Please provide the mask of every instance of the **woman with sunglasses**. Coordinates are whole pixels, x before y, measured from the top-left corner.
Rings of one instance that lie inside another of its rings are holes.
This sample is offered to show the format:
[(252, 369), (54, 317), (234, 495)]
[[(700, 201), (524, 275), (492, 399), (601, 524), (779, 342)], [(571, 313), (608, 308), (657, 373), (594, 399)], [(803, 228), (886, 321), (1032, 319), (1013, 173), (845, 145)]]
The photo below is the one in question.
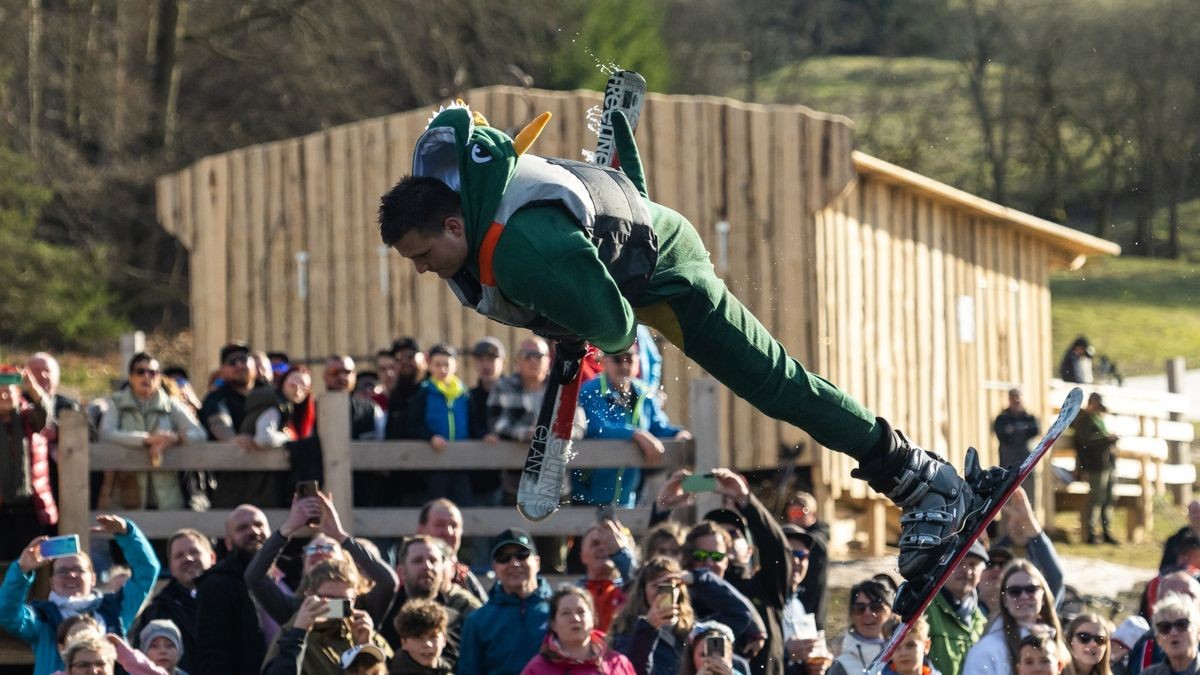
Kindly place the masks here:
[(1153, 628), (1156, 642), (1166, 655), (1165, 660), (1142, 671), (1142, 675), (1195, 675), (1200, 672), (1200, 656), (1198, 656), (1198, 644), (1200, 644), (1200, 608), (1194, 598), (1182, 594), (1172, 593), (1160, 598), (1154, 609), (1151, 624)]
[(1066, 640), (1071, 658), (1064, 671), (1064, 675), (1111, 675), (1110, 660), (1110, 641), (1112, 633), (1112, 625), (1105, 619), (1094, 613), (1082, 613), (1074, 618), (1068, 625), (1066, 632)]
[[(164, 388), (159, 362), (146, 352), (133, 355), (128, 365), (128, 384), (111, 396), (111, 405), (100, 419), (100, 438), (102, 442), (111, 443), (147, 454), (152, 465), (160, 465), (166, 449), (192, 442), (203, 442), (207, 436), (188, 407), (170, 396)], [(154, 472), (116, 472), (110, 485), (116, 490), (115, 496), (102, 488), (102, 500), (115, 498), (121, 508), (140, 509), (152, 504), (159, 510), (185, 509), (185, 501), (177, 472)]]
[(868, 580), (852, 586), (849, 595), (849, 616), (851, 624), (842, 640), (841, 652), (827, 672), (827, 675), (856, 675), (865, 671), (867, 666), (881, 650), (884, 642), (883, 633), (884, 624), (891, 618), (895, 591), (889, 586), (874, 580)]
[(675, 559), (661, 556), (652, 558), (640, 567), (628, 592), (626, 603), (614, 619), (610, 628), (609, 638), (613, 648), (629, 657), (638, 675), (675, 675), (684, 659), (684, 643), (696, 620), (695, 602), (715, 610), (704, 618), (719, 622), (737, 632), (754, 623), (755, 610), (746, 598), (740, 594), (727, 582), (706, 568), (684, 573)]
[(1018, 661), (1021, 640), (1035, 627), (1049, 628), (1056, 637), (1063, 634), (1054, 606), (1053, 596), (1045, 579), (1034, 565), (1023, 559), (1015, 559), (1005, 568), (1000, 587), (1000, 610), (981, 639), (968, 651), (962, 670), (964, 674), (997, 674), (1013, 672)]

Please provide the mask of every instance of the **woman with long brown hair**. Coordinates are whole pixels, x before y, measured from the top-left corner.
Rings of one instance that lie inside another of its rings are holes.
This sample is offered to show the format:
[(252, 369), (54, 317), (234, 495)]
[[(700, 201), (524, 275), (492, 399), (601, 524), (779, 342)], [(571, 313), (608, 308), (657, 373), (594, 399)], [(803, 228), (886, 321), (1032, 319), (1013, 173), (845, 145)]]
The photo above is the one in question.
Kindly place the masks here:
[[(1001, 578), (1000, 612), (981, 639), (967, 653), (962, 672), (974, 674), (991, 674), (1012, 673), (1018, 660), (1021, 640), (1035, 626), (1043, 626), (1052, 630), (1056, 641), (1062, 636), (1062, 628), (1054, 608), (1054, 597), (1045, 579), (1035, 566), (1023, 559), (1015, 559), (1007, 566)], [(1058, 653), (1066, 653), (1064, 648)]]
[(1113, 627), (1105, 618), (1093, 613), (1081, 613), (1070, 622), (1066, 630), (1065, 641), (1069, 650), (1070, 660), (1063, 671), (1064, 675), (1111, 675), (1110, 660), (1110, 643)]

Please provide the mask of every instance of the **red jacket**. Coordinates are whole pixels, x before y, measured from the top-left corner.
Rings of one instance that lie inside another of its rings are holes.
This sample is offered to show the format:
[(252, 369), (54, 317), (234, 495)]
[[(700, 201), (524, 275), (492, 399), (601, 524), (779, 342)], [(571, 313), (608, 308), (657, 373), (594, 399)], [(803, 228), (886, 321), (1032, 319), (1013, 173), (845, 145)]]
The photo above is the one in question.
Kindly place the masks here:
[(620, 653), (607, 647), (604, 634), (599, 631), (593, 631), (590, 642), (593, 648), (593, 658), (586, 661), (575, 661), (561, 652), (557, 640), (549, 633), (543, 643), (540, 653), (529, 662), (522, 671), (521, 675), (636, 675), (636, 671), (627, 657)]
[(30, 478), (33, 495), (32, 500), (39, 523), (45, 526), (55, 525), (58, 521), (58, 511), (50, 486), (49, 448), (47, 440), (42, 434), (42, 428), (35, 429), (34, 415), (36, 408), (31, 403), (21, 401), (18, 413), (21, 417), (25, 450), (30, 453)]

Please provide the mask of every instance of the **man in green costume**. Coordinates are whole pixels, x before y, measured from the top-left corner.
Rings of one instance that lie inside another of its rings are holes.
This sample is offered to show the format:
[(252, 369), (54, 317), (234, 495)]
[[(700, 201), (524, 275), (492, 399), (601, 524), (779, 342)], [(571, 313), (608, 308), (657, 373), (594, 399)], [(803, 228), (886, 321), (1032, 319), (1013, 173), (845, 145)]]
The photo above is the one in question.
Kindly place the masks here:
[(412, 261), (419, 273), (432, 272), (447, 280), (463, 304), (506, 324), (527, 327), (554, 340), (584, 340), (607, 353), (623, 353), (633, 342), (639, 320), (655, 328), (705, 370), (767, 415), (797, 425), (825, 447), (849, 454), (861, 463), (855, 474), (903, 507), (900, 574), (911, 579), (930, 570), (951, 542), (973, 501), (973, 493), (946, 461), (919, 448), (837, 387), (802, 367), (717, 277), (697, 230), (679, 213), (647, 199), (641, 163), (628, 123), (619, 112), (612, 117), (621, 170), (524, 154), (548, 116), (543, 116), (514, 139), (488, 125), (481, 115), (460, 104), (439, 111), (415, 146), (413, 172), (382, 197), (379, 216), (381, 240)]

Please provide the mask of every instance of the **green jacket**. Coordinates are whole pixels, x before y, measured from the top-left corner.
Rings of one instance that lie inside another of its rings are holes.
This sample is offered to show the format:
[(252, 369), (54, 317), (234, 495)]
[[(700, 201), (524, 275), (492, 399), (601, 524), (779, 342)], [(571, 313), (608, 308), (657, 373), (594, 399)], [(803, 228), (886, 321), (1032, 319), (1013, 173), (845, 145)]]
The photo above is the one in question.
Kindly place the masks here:
[(968, 650), (982, 637), (986, 624), (986, 618), (977, 606), (974, 610), (968, 623), (963, 621), (943, 594), (939, 593), (926, 611), (925, 616), (929, 623), (931, 644), (928, 656), (933, 665), (944, 675), (960, 675)]

